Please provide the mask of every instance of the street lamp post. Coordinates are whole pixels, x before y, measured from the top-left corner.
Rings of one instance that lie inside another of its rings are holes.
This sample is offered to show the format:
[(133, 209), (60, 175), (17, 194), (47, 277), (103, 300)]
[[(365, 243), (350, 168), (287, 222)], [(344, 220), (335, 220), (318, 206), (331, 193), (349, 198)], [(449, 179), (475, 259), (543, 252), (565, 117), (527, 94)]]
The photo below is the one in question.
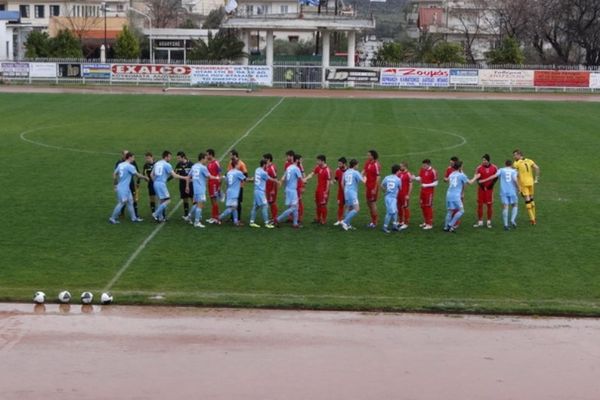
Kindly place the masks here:
[(152, 32), (152, 19), (146, 14), (132, 7), (128, 9), (142, 16), (146, 18), (147, 18), (149, 26), (149, 32), (150, 30), (149, 37), (149, 46), (150, 60), (153, 65), (154, 61), (153, 47)]
[(106, 50), (107, 48), (107, 11), (106, 4), (104, 1), (102, 4), (102, 8), (104, 15), (104, 46)]

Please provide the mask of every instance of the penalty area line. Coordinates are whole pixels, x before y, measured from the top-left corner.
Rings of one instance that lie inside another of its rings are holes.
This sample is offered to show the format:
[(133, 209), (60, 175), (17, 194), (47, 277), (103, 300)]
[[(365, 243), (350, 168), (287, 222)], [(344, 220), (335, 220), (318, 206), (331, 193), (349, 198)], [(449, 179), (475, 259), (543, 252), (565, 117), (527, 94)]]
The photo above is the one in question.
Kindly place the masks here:
[[(130, 256), (105, 287), (103, 291), (109, 291), (129, 268), (133, 262), (165, 225), (164, 223), (161, 223), (152, 231)], [(279, 105), (283, 103), (286, 97), (283, 97), (273, 106), (259, 119), (236, 140), (227, 149), (219, 159), (220, 163), (233, 148), (252, 133), (268, 116), (272, 114)], [(169, 219), (179, 208), (183, 202), (181, 199), (168, 215)]]

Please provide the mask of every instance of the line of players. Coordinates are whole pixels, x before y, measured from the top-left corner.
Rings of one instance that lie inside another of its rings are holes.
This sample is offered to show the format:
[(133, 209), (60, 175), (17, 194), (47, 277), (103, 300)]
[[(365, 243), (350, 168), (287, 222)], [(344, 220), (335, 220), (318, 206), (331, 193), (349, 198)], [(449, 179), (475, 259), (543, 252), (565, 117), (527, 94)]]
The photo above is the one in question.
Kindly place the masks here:
[[(118, 217), (128, 207), (132, 222), (142, 221), (137, 212), (137, 201), (139, 193), (139, 180), (148, 180), (148, 191), (153, 219), (158, 222), (166, 221), (166, 210), (170, 200), (167, 183), (172, 178), (179, 179), (180, 196), (184, 205), (184, 219), (199, 228), (203, 228), (202, 213), (208, 197), (211, 203), (211, 216), (206, 222), (219, 225), (229, 216), (235, 225), (240, 227), (244, 182), (254, 182), (253, 206), (250, 217), (250, 227), (261, 228), (256, 222), (256, 212), (261, 211), (264, 226), (269, 229), (289, 219), (295, 229), (301, 226), (304, 209), (302, 200), (305, 183), (314, 177), (318, 179), (315, 195), (316, 216), (313, 223), (325, 225), (327, 221), (327, 206), (331, 186), (337, 183), (337, 221), (333, 224), (347, 230), (352, 229), (351, 221), (359, 211), (358, 188), (362, 182), (366, 188), (366, 199), (370, 215), (369, 229), (378, 226), (377, 201), (381, 190), (384, 194), (386, 212), (382, 230), (388, 234), (392, 230), (400, 231), (409, 228), (410, 216), (409, 204), (414, 182), (421, 184), (420, 203), (423, 216), (422, 230), (433, 229), (433, 202), (435, 189), (438, 185), (438, 176), (429, 159), (423, 160), (419, 174), (415, 176), (408, 169), (408, 163), (393, 164), (391, 174), (382, 179), (377, 150), (369, 150), (361, 172), (357, 170), (358, 160), (341, 157), (334, 175), (328, 166), (324, 155), (318, 155), (316, 167), (306, 176), (302, 156), (291, 150), (287, 152), (283, 175), (279, 180), (271, 153), (264, 154), (253, 176), (249, 176), (247, 167), (236, 150), (231, 150), (225, 176), (212, 148), (199, 154), (197, 163), (191, 162), (183, 152), (178, 152), (175, 170), (171, 165), (172, 153), (164, 150), (161, 160), (155, 162), (151, 153), (147, 153), (142, 175), (138, 173), (134, 155), (127, 151), (123, 151), (123, 158), (117, 162), (113, 176), (118, 202), (109, 221), (114, 224), (119, 223)], [(446, 232), (455, 232), (464, 213), (464, 185), (478, 183), (478, 221), (473, 227), (492, 227), (493, 195), (495, 181), (500, 180), (500, 196), (503, 207), (503, 223), (505, 229), (516, 228), (518, 193), (524, 197), (531, 224), (536, 225), (534, 194), (534, 184), (538, 182), (540, 170), (536, 163), (524, 157), (519, 149), (513, 152), (514, 162), (508, 159), (500, 169), (490, 162), (490, 156), (485, 154), (472, 179), (468, 179), (462, 169), (463, 163), (456, 157), (451, 158), (443, 180), (448, 183), (446, 199), (447, 212), (444, 227)], [(284, 188), (286, 210), (280, 214), (277, 205), (278, 190)], [(483, 221), (483, 207), (487, 205), (487, 225)], [(220, 214), (219, 201), (225, 201), (225, 210)], [(223, 179), (227, 182), (225, 192), (221, 191)]]

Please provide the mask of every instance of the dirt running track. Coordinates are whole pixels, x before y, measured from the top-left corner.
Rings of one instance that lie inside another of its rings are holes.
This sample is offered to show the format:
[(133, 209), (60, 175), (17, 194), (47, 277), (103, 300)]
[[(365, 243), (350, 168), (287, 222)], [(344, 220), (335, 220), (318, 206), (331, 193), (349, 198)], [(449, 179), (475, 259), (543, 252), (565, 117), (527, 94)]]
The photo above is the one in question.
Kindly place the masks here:
[(107, 306), (84, 310), (78, 305), (71, 305), (69, 312), (53, 304), (43, 307), (24, 304), (0, 304), (0, 400), (55, 399), (261, 399), (309, 400), (330, 399), (356, 400), (429, 399), (491, 400), (496, 399), (598, 399), (600, 394), (600, 319), (538, 319), (507, 317), (443, 316), (434, 315), (182, 308)]
[(267, 88), (252, 92), (241, 90), (186, 88), (169, 88), (165, 91), (162, 87), (136, 86), (88, 86), (82, 87), (26, 85), (0, 85), (0, 93), (77, 93), (100, 94), (154, 94), (177, 95), (222, 96), (270, 97), (333, 98), (357, 99), (361, 98), (382, 99), (445, 99), (468, 100), (507, 100), (557, 101), (600, 102), (600, 93), (593, 94), (577, 93), (517, 93), (469, 92), (398, 90), (337, 90), (317, 89), (313, 90), (301, 89), (271, 89)]

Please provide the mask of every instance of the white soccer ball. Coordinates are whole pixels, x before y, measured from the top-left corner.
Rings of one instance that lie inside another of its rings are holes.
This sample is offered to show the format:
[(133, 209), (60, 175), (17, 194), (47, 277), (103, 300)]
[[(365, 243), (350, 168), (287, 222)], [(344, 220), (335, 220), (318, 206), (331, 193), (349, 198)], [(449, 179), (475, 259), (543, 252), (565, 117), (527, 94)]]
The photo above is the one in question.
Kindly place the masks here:
[(40, 291), (39, 291), (35, 293), (33, 297), (33, 301), (38, 304), (44, 304), (45, 302), (45, 293)]
[(113, 302), (113, 297), (110, 293), (106, 293), (106, 292), (101, 294), (101, 304), (105, 305), (110, 304)]
[(58, 300), (62, 303), (69, 303), (71, 299), (71, 295), (70, 292), (66, 291), (61, 291), (58, 296)]
[(93, 300), (93, 294), (90, 292), (83, 292), (81, 295), (81, 300), (82, 304), (91, 304)]

